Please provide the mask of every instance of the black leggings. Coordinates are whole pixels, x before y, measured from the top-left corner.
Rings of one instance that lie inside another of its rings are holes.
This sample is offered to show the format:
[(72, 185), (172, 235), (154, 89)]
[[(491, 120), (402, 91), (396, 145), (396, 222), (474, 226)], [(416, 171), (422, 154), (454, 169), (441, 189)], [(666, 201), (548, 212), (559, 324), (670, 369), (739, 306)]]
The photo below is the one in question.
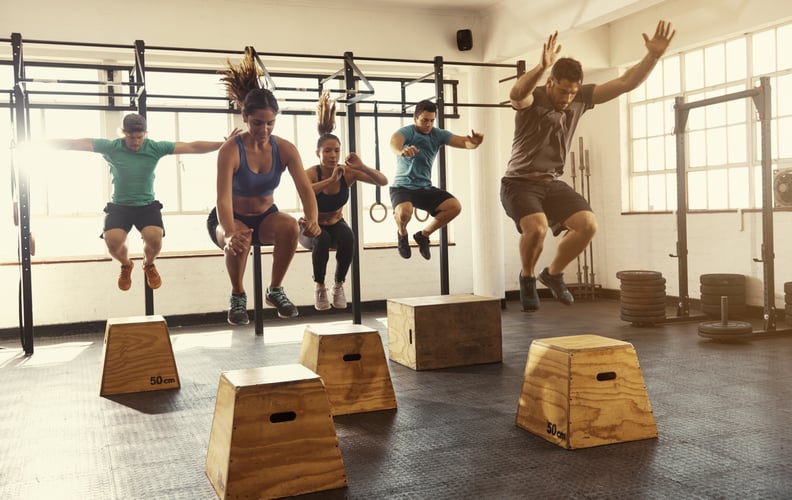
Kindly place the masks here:
[(344, 282), (354, 255), (354, 236), (352, 230), (342, 218), (341, 220), (332, 225), (320, 225), (322, 232), (318, 237), (308, 238), (300, 234), (300, 243), (305, 247), (312, 250), (313, 277), (315, 282), (324, 284), (329, 255), (331, 248), (336, 248), (336, 261), (335, 282)]

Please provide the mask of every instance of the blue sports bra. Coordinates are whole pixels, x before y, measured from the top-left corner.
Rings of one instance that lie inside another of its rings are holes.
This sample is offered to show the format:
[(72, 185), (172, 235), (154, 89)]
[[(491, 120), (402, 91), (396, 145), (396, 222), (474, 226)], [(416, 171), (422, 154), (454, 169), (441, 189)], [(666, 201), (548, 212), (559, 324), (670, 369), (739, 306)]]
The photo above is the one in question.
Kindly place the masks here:
[(233, 175), (232, 184), (232, 191), (233, 195), (250, 197), (271, 196), (276, 188), (280, 183), (281, 175), (284, 169), (282, 165), (276, 140), (274, 136), (270, 136), (270, 143), (272, 151), (272, 167), (268, 173), (256, 173), (251, 171), (248, 165), (244, 144), (240, 135), (236, 135), (235, 140), (238, 146), (240, 158), (240, 162), (239, 167)]

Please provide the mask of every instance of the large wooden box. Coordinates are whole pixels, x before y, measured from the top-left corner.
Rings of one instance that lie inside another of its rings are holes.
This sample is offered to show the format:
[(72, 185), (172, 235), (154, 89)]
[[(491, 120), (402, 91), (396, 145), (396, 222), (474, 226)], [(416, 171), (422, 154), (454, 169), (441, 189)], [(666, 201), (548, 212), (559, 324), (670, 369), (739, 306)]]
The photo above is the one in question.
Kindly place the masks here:
[(347, 483), (345, 470), (326, 393), (320, 376), (300, 364), (285, 365), (223, 372), (220, 377), (205, 467), (206, 474), (220, 498), (278, 498), (344, 487)]
[(397, 407), (395, 395), (381, 339), (377, 330), (357, 324), (327, 324), (325, 325), (308, 325), (305, 330), (299, 359), (300, 363), (318, 374), (323, 380), (330, 404), (330, 409), (333, 415), (338, 415), (392, 409)]
[(574, 449), (657, 437), (657, 429), (636, 353), (631, 343), (594, 335), (578, 335), (534, 340), (530, 346), (516, 420), (518, 426), (564, 448)]
[(161, 315), (108, 318), (104, 340), (102, 370), (100, 381), (100, 396), (181, 388), (166, 321)]
[(498, 362), (502, 362), (502, 338), (500, 300), (496, 298), (464, 294), (392, 299), (387, 300), (389, 356), (391, 360), (416, 370), (424, 370)]

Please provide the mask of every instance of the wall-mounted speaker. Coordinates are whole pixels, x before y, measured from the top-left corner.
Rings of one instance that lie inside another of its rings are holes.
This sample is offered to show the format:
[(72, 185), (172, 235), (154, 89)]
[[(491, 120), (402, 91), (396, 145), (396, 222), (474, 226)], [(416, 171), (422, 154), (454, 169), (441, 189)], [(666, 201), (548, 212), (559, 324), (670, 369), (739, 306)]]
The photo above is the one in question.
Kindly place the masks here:
[(773, 172), (774, 207), (792, 207), (792, 168), (786, 168), (782, 169), (779, 169)]
[(457, 42), (458, 50), (462, 51), (466, 51), (471, 50), (473, 45), (472, 32), (470, 29), (463, 29), (457, 31)]

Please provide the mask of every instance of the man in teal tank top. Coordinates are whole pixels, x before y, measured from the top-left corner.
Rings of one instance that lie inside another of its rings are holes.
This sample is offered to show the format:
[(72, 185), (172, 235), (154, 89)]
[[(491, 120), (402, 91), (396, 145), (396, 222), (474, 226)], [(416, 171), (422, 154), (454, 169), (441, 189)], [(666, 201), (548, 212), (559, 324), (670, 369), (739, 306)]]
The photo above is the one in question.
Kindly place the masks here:
[(101, 153), (110, 168), (113, 187), (112, 199), (103, 210), (106, 214), (102, 236), (112, 257), (120, 262), (121, 268), (117, 286), (124, 291), (131, 287), (131, 274), (133, 263), (129, 257), (126, 242), (127, 236), (133, 225), (137, 228), (144, 242), (144, 257), (143, 268), (148, 286), (153, 289), (160, 288), (162, 280), (153, 262), (161, 251), (164, 228), (161, 214), (162, 204), (155, 199), (154, 188), (155, 169), (160, 158), (172, 154), (200, 154), (216, 151), (225, 141), (200, 141), (186, 142), (154, 141), (146, 138), (147, 126), (145, 118), (139, 114), (128, 114), (123, 121), (123, 137), (113, 140), (94, 138), (55, 140), (50, 142), (56, 148)]

